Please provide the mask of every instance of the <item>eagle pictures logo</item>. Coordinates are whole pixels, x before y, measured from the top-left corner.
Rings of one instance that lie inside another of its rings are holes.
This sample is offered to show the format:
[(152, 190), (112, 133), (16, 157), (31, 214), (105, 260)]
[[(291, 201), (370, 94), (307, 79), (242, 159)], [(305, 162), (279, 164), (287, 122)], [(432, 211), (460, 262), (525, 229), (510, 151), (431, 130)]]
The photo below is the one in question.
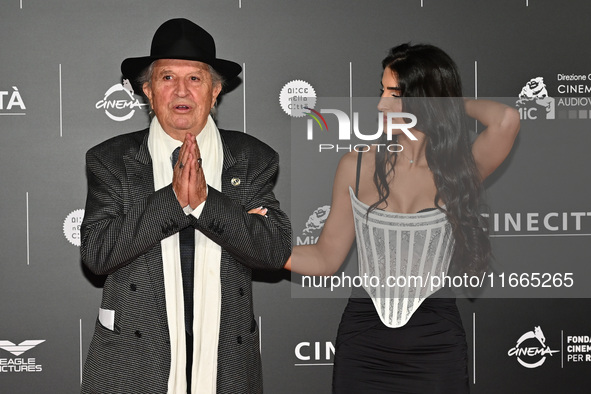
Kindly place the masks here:
[(17, 357), (8, 358), (4, 358), (0, 357), (0, 373), (23, 372), (42, 372), (42, 365), (36, 363), (36, 358), (26, 358), (18, 357), (22, 355), (26, 352), (34, 348), (46, 340), (26, 340), (18, 344), (12, 342), (7, 340), (0, 340), (0, 348)]

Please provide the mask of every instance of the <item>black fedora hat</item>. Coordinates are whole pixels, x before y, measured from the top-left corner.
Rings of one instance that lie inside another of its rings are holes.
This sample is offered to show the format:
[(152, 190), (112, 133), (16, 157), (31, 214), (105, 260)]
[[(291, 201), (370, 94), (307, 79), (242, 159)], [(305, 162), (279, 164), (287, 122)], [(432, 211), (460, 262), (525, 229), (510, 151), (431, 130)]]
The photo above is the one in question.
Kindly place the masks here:
[(151, 46), (150, 56), (131, 58), (125, 59), (121, 65), (122, 75), (135, 84), (141, 72), (154, 61), (160, 59), (176, 59), (200, 61), (211, 66), (226, 79), (231, 79), (235, 77), (241, 72), (242, 68), (239, 64), (231, 61), (216, 58), (216, 51), (214, 39), (207, 31), (189, 20), (182, 18), (167, 20), (157, 30), (154, 35)]

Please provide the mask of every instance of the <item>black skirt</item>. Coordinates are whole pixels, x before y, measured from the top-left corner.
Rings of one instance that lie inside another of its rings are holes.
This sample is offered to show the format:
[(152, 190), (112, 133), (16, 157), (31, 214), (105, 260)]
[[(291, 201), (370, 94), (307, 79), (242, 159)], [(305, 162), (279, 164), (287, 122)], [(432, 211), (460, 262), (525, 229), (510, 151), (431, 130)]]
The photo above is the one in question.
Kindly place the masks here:
[(344, 311), (337, 335), (333, 379), (333, 394), (359, 393), (368, 394), (380, 393), (461, 394), (469, 393), (469, 385), (467, 367), (467, 345), (461, 320), (454, 298), (441, 298), (442, 291), (424, 301), (414, 313), (406, 325), (398, 328), (389, 328), (382, 323), (369, 296), (363, 291), (365, 297), (358, 294), (351, 297)]

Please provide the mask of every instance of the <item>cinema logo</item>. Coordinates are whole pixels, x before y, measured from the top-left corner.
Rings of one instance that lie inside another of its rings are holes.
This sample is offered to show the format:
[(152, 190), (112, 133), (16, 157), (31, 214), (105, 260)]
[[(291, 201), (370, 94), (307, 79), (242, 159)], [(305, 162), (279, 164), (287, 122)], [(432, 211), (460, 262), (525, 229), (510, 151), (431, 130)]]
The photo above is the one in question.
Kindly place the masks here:
[[(342, 152), (367, 152), (373, 147), (379, 150), (383, 149), (392, 152), (401, 152), (403, 148), (401, 144), (382, 144), (370, 143), (378, 140), (386, 133), (388, 142), (393, 140), (394, 130), (399, 130), (407, 136), (411, 141), (417, 141), (417, 139), (410, 130), (417, 125), (417, 119), (415, 115), (405, 112), (379, 112), (377, 118), (377, 131), (372, 133), (366, 134), (360, 130), (359, 124), (360, 112), (353, 112), (353, 122), (345, 112), (337, 109), (321, 109), (317, 111), (310, 108), (306, 108), (306, 115), (311, 117), (307, 119), (306, 134), (307, 140), (314, 140), (314, 123), (317, 124), (321, 131), (328, 130), (328, 124), (323, 114), (335, 114), (338, 126), (336, 135), (340, 144), (324, 143), (319, 144), (319, 152), (327, 151)], [(342, 142), (350, 142), (352, 137), (351, 130), (356, 138), (362, 141), (366, 141), (369, 143), (351, 144), (342, 144)], [(384, 134), (384, 123), (386, 123), (386, 129)]]
[(508, 350), (508, 356), (517, 358), (516, 359), (523, 367), (531, 369), (541, 366), (545, 362), (547, 357), (559, 352), (559, 350), (552, 350), (546, 343), (546, 339), (540, 326), (535, 326), (533, 331), (529, 331), (522, 335), (517, 341), (516, 345)]
[(122, 84), (115, 84), (106, 91), (103, 99), (98, 101), (95, 106), (96, 109), (102, 109), (109, 118), (115, 121), (121, 122), (132, 118), (135, 113), (136, 109), (141, 109), (147, 106), (147, 104), (141, 103), (134, 95), (134, 91), (129, 80), (124, 79)]
[(26, 106), (20, 93), (16, 86), (12, 86), (12, 90), (4, 91), (0, 91), (0, 115), (26, 115)]
[(565, 339), (566, 343), (566, 361), (569, 363), (591, 363), (591, 337), (588, 335), (567, 335)]
[(330, 341), (323, 342), (318, 341), (314, 342), (301, 342), (296, 345), (294, 351), (295, 356), (298, 361), (295, 364), (295, 366), (312, 366), (333, 365), (335, 350), (333, 343)]
[(0, 373), (36, 372), (42, 372), (42, 365), (38, 364), (37, 363), (35, 358), (28, 358), (18, 357), (45, 341), (46, 340), (26, 340), (17, 345), (7, 340), (0, 340), (0, 348), (8, 352), (17, 357), (7, 358), (0, 358)]
[(309, 217), (306, 223), (303, 231), (301, 236), (297, 236), (296, 241), (296, 245), (311, 245), (316, 243), (323, 227), (329, 215), (330, 211), (330, 205), (324, 205), (314, 210), (314, 211)]

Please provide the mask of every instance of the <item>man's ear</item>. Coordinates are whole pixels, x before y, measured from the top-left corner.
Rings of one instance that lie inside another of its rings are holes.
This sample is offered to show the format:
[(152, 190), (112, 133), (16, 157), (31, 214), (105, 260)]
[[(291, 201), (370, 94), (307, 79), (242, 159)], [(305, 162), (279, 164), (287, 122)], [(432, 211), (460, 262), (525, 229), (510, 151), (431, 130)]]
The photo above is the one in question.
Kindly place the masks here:
[(219, 83), (212, 87), (212, 101), (211, 108), (213, 108), (216, 102), (217, 98), (220, 93), (222, 89), (222, 87), (221, 83)]
[(145, 82), (142, 87), (142, 89), (144, 93), (150, 102), (150, 105), (152, 102), (152, 92), (151, 85), (147, 82)]

